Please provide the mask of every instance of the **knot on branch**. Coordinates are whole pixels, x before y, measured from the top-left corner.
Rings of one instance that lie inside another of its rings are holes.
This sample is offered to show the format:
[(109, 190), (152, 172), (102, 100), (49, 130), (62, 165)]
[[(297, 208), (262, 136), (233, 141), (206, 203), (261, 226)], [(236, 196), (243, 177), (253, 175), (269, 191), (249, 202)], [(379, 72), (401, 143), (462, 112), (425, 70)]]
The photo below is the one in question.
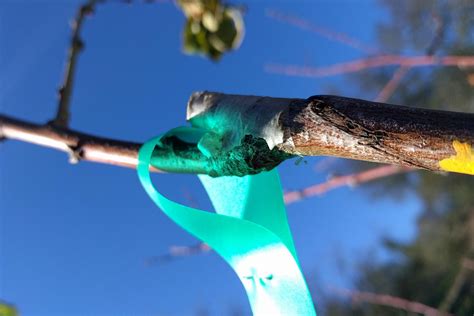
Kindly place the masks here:
[(83, 153), (82, 144), (81, 145), (80, 143), (75, 146), (68, 146), (68, 162), (71, 164), (78, 164), (83, 157)]

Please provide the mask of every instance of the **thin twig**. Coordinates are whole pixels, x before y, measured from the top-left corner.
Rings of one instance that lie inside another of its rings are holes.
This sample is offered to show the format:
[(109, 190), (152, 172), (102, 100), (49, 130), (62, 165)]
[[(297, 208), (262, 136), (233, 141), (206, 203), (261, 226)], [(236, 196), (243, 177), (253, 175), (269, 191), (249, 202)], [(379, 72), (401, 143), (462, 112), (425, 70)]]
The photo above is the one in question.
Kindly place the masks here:
[(439, 310), (448, 312), (451, 308), (451, 307), (459, 295), (460, 291), (466, 280), (468, 276), (469, 271), (463, 267), (465, 266), (461, 264), (457, 273), (451, 285), (448, 290), (446, 295), (439, 306)]
[(170, 247), (168, 253), (158, 256), (148, 258), (145, 262), (146, 265), (149, 266), (166, 263), (174, 260), (179, 257), (186, 257), (203, 253), (209, 252), (212, 250), (207, 244), (203, 243), (198, 243), (191, 246), (178, 246), (174, 245)]
[(285, 202), (287, 205), (309, 197), (322, 195), (333, 189), (346, 186), (350, 186), (352, 187), (364, 183), (403, 172), (407, 172), (413, 170), (412, 168), (390, 165), (386, 165), (364, 171), (347, 175), (334, 177), (325, 182), (307, 187), (301, 190), (285, 192), (284, 197)]
[(317, 78), (352, 73), (367, 69), (389, 66), (422, 67), (427, 66), (453, 66), (461, 68), (470, 67), (474, 67), (474, 56), (446, 56), (440, 57), (425, 55), (417, 56), (383, 55), (379, 56), (366, 58), (320, 67), (313, 67), (294, 65), (271, 63), (266, 64), (264, 68), (267, 72), (289, 76), (304, 77), (312, 77)]
[[(469, 271), (470, 264), (474, 263), (469, 258), (465, 257), (461, 259), (456, 276), (454, 278), (449, 288), (446, 292), (445, 296), (439, 305), (439, 309), (446, 312), (450, 311), (452, 307), (455, 303), (461, 292), (462, 288), (466, 282), (468, 278), (471, 271)], [(472, 253), (474, 250), (474, 213), (471, 212), (469, 217), (467, 221), (465, 222), (466, 226), (466, 231), (468, 235), (468, 246), (465, 253)]]
[(81, 5), (78, 10), (76, 16), (72, 22), (71, 27), (72, 31), (70, 43), (63, 81), (58, 91), (58, 104), (57, 113), (54, 119), (49, 124), (59, 127), (66, 128), (69, 126), (70, 116), (70, 106), (74, 79), (77, 66), (77, 61), (79, 53), (83, 50), (84, 44), (80, 36), (80, 34), (83, 24), (85, 18), (94, 12), (97, 0), (88, 0), (85, 4)]
[(390, 80), (387, 83), (382, 89), (378, 95), (375, 100), (375, 102), (386, 102), (393, 94), (399, 85), (401, 81), (405, 76), (411, 68), (410, 66), (400, 66), (394, 73)]
[[(40, 125), (0, 115), (0, 138), (17, 140), (62, 151), (68, 154), (71, 162), (76, 162), (80, 160), (95, 162), (130, 168), (136, 168), (138, 160), (138, 151), (141, 145), (139, 143), (116, 140), (95, 136), (79, 132), (69, 129), (64, 129), (48, 125)], [(154, 168), (151, 168), (152, 171), (159, 171)]]
[(383, 294), (379, 294), (368, 292), (353, 290), (343, 289), (339, 289), (331, 288), (332, 291), (337, 294), (343, 296), (350, 297), (354, 303), (358, 303), (363, 302), (372, 304), (377, 305), (386, 306), (409, 312), (415, 313), (419, 313), (424, 315), (431, 316), (452, 315), (440, 311), (435, 308), (431, 307), (419, 302), (413, 301), (390, 295)]
[(350, 47), (368, 54), (375, 54), (381, 51), (377, 48), (364, 43), (346, 34), (339, 32), (334, 31), (328, 28), (316, 25), (307, 20), (301, 18), (294, 15), (287, 14), (277, 10), (271, 9), (265, 9), (266, 16), (280, 22), (289, 24), (297, 27), (301, 29), (315, 33), (324, 37), (332, 41), (338, 42)]
[(467, 269), (472, 270), (474, 270), (474, 260), (466, 258), (464, 258), (462, 262), (462, 266)]
[[(384, 102), (388, 101), (395, 91), (403, 79), (412, 67), (410, 66), (401, 65), (393, 74), (391, 78), (387, 83), (382, 89), (374, 101), (378, 102)], [(435, 27), (435, 34), (432, 40), (428, 46), (426, 50), (426, 56), (433, 56), (441, 44), (443, 40), (445, 33), (446, 25), (444, 19), (439, 15), (433, 12), (432, 17)]]
[[(80, 35), (86, 18), (95, 12), (97, 4), (106, 2), (108, 0), (87, 0), (87, 2), (80, 6), (77, 11), (75, 18), (71, 21), (71, 32), (70, 45), (68, 51), (63, 80), (58, 91), (58, 103), (57, 112), (55, 118), (48, 123), (57, 127), (66, 128), (69, 126), (71, 115), (70, 113), (72, 94), (77, 66), (78, 57), (84, 48), (84, 42)], [(168, 2), (167, 0), (147, 0), (143, 3), (161, 3)], [(122, 2), (130, 5), (134, 0), (123, 0), (118, 2)]]

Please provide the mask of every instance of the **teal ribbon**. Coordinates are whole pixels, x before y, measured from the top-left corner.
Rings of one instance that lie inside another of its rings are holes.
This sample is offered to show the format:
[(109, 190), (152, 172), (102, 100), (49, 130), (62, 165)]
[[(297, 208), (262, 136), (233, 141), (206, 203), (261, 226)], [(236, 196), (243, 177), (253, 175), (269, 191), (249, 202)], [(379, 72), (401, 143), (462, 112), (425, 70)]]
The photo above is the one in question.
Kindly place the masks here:
[[(155, 146), (159, 146), (161, 137), (157, 137), (144, 144), (139, 151), (138, 176), (145, 190), (157, 206), (176, 223), (214, 249), (233, 269), (240, 279), (247, 293), (254, 315), (316, 315), (310, 294), (300, 269), (296, 252), (287, 220), (282, 190), (276, 169), (251, 176), (213, 178), (203, 175), (199, 176), (217, 213), (209, 212), (182, 205), (166, 198), (156, 190), (151, 180), (149, 169)], [(192, 141), (197, 144), (202, 133), (193, 128), (178, 128), (168, 133), (188, 142)]]

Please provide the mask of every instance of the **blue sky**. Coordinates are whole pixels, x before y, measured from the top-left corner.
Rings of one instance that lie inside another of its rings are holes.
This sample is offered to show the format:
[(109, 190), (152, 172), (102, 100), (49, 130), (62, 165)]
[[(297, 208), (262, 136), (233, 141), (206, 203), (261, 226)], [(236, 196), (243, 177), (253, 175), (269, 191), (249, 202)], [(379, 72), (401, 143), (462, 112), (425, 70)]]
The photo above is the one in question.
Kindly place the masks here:
[[(0, 145), (0, 298), (16, 304), (23, 315), (195, 315), (198, 310), (206, 310), (212, 315), (226, 315), (236, 308), (248, 314), (250, 310), (242, 287), (230, 268), (214, 253), (191, 257), (148, 268), (143, 262), (148, 257), (165, 253), (170, 245), (192, 245), (197, 241), (178, 227), (156, 208), (143, 191), (133, 170), (89, 163), (69, 164), (64, 154), (31, 145), (8, 141)], [(387, 15), (374, 1), (329, 1), (241, 1), (249, 7), (245, 17), (246, 35), (240, 50), (227, 55), (218, 63), (182, 54), (180, 36), (184, 21), (182, 14), (172, 3), (127, 5), (115, 3), (100, 6), (95, 16), (86, 21), (83, 36), (87, 47), (80, 58), (73, 98), (72, 127), (85, 132), (126, 140), (144, 141), (169, 129), (185, 124), (185, 105), (190, 94), (197, 90), (303, 98), (325, 92), (328, 85), (335, 85), (348, 96), (359, 96), (340, 78), (307, 79), (286, 77), (264, 73), (263, 66), (266, 62), (328, 64), (361, 57), (361, 53), (338, 43), (275, 21), (265, 16), (265, 9), (271, 8), (298, 15), (333, 30), (347, 33), (363, 41), (374, 43), (374, 26)], [(373, 200), (360, 189), (343, 188), (329, 193), (321, 198), (308, 199), (288, 206), (288, 215), (303, 271), (316, 299), (329, 286), (350, 287), (356, 260), (381, 260), (388, 255), (381, 250), (380, 236), (391, 236), (405, 241), (414, 236), (416, 216), (422, 206), (413, 196), (398, 202), (386, 199)], [(63, 66), (69, 38), (68, 22), (75, 13), (78, 1), (17, 1), (3, 0), (0, 5), (0, 112), (37, 122), (45, 122), (53, 117), (56, 105), (56, 91), (63, 73)], [(189, 192), (202, 208), (211, 208), (197, 177), (189, 175), (157, 175), (154, 182), (167, 196), (187, 204), (186, 196)], [(293, 160), (286, 162), (279, 168), (284, 189), (295, 189), (325, 181), (328, 172), (314, 172), (314, 164), (323, 158), (308, 158), (306, 164), (296, 165)]]

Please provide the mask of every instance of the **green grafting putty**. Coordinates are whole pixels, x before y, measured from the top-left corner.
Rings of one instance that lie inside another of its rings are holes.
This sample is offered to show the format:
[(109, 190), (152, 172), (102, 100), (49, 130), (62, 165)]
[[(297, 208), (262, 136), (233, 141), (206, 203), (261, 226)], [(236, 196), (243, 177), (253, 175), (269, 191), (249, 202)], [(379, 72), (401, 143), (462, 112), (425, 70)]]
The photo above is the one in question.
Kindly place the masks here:
[[(157, 137), (144, 144), (139, 151), (138, 173), (140, 181), (148, 194), (158, 207), (180, 226), (207, 244), (228, 262), (239, 277), (247, 293), (254, 315), (316, 315), (312, 300), (300, 268), (287, 220), (281, 186), (276, 169), (251, 176), (213, 178), (203, 175), (199, 177), (210, 197), (216, 213), (209, 212), (185, 206), (170, 200), (160, 194), (153, 186), (149, 170), (150, 162), (155, 146), (159, 145), (161, 137)], [(203, 135), (197, 129), (181, 127), (168, 132), (181, 139), (188, 141), (193, 140), (197, 145), (197, 135)]]

